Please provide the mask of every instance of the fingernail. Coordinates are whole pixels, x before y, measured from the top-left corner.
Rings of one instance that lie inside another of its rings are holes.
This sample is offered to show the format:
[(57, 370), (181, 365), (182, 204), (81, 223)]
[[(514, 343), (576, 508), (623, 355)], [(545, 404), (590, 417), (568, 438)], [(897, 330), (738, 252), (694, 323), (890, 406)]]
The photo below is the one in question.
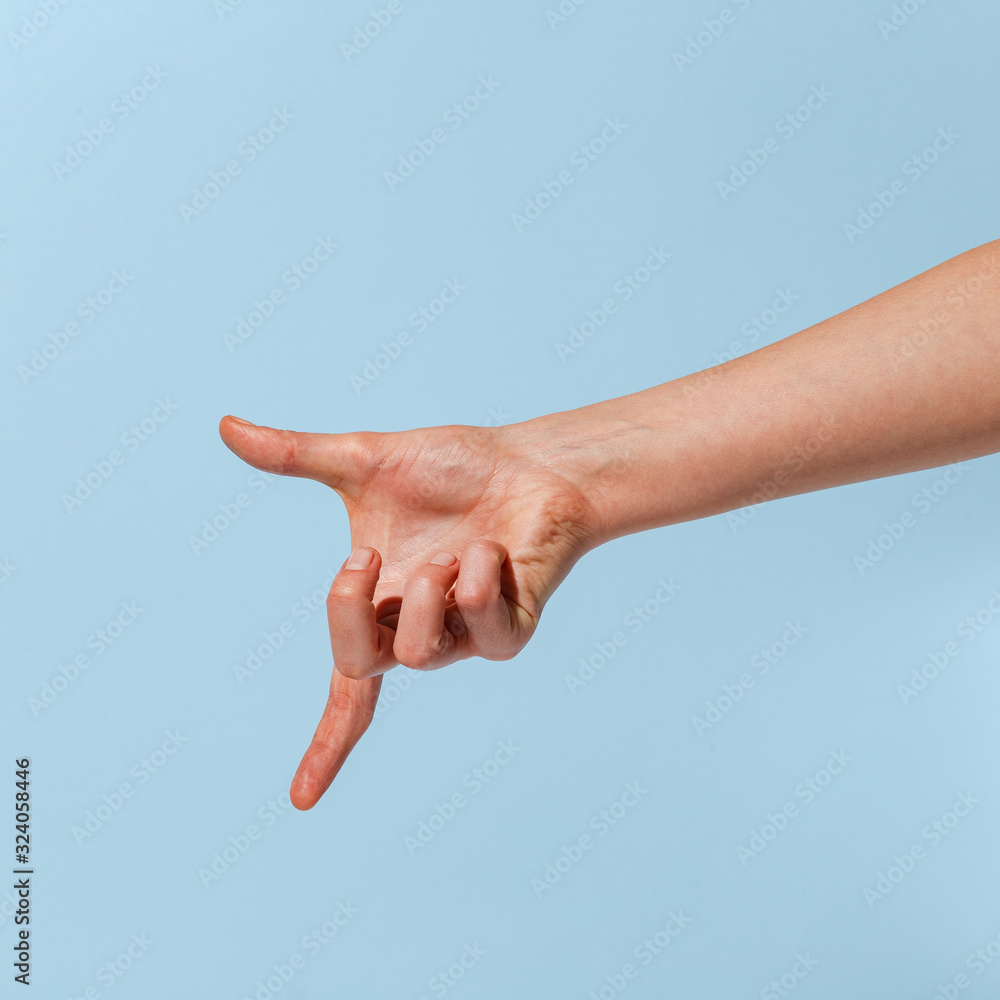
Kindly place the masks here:
[(452, 553), (442, 552), (434, 556), (430, 561), (431, 564), (443, 566), (451, 566), (457, 561), (455, 556)]
[(370, 547), (360, 546), (353, 551), (346, 564), (346, 568), (353, 569), (364, 569), (371, 565), (374, 556), (374, 552)]
[(230, 419), (240, 424), (248, 426), (256, 426), (248, 421), (244, 419), (231, 415), (230, 414)]

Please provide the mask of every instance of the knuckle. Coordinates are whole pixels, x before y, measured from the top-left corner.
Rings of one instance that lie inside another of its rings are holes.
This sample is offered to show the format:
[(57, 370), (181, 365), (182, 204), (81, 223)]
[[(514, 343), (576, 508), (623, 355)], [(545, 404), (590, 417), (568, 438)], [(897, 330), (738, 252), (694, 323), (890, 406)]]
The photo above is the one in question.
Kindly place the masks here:
[(517, 656), (523, 646), (519, 645), (512, 647), (498, 652), (494, 659), (501, 661), (505, 661), (510, 660)]
[(412, 669), (424, 670), (429, 668), (434, 664), (438, 651), (425, 644), (415, 644), (403, 642), (395, 644), (393, 652), (394, 656), (402, 665)]
[[(353, 680), (359, 680), (363, 679), (367, 676), (367, 672), (362, 664), (352, 660), (337, 660), (335, 664), (337, 671), (346, 678)], [(345, 702), (344, 708), (348, 707)]]
[(345, 580), (335, 580), (327, 596), (326, 603), (328, 609), (332, 611), (343, 610), (356, 600), (356, 590), (352, 583)]
[(425, 568), (414, 572), (407, 581), (404, 587), (404, 600), (409, 599), (421, 603), (425, 600), (434, 596), (437, 591), (441, 589), (434, 577), (433, 570)]
[(472, 611), (485, 611), (493, 605), (497, 596), (492, 587), (478, 583), (461, 586), (456, 589), (456, 601), (462, 608)]
[(294, 473), (298, 466), (301, 450), (299, 437), (294, 431), (285, 431), (282, 435), (282, 449), (276, 463), (276, 471), (286, 475)]
[(433, 664), (433, 656), (426, 651), (416, 650), (409, 654), (401, 661), (406, 666), (412, 669), (421, 670), (428, 670)]
[(502, 563), (506, 557), (507, 553), (506, 548), (500, 543), (491, 539), (476, 539), (468, 544), (463, 556), (466, 560), (471, 556), (487, 557), (492, 556), (496, 558)]
[[(328, 700), (328, 709), (335, 715), (340, 715), (351, 711), (354, 706), (353, 700), (350, 696), (342, 687), (338, 689), (335, 686), (331, 691)], [(317, 736), (322, 734), (322, 730), (318, 730)], [(337, 670), (341, 673), (341, 669), (338, 665)]]
[(484, 659), (495, 661), (507, 661), (513, 659), (524, 648), (525, 643), (520, 641), (506, 641), (499, 644), (493, 648), (481, 654)]
[(323, 736), (314, 736), (311, 742), (311, 749), (318, 752), (324, 757), (336, 755), (340, 748), (336, 741), (331, 738)]

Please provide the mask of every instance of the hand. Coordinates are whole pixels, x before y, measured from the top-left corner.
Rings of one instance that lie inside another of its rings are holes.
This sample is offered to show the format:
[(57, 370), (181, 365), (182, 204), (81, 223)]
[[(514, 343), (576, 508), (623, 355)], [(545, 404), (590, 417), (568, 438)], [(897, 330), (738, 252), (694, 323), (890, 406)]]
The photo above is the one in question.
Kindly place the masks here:
[(318, 728), (293, 780), (289, 796), (297, 809), (310, 809), (326, 790), (373, 718), (383, 674), (398, 663), (414, 669), (434, 669), (470, 656), (500, 661), (515, 656), (532, 636), (545, 602), (575, 563), (593, 544), (590, 509), (583, 490), (564, 472), (564, 462), (548, 462), (532, 444), (538, 435), (518, 435), (516, 427), (486, 428), (457, 425), (390, 433), (309, 434), (263, 428), (227, 415), (219, 425), (225, 444), (245, 462), (268, 472), (314, 479), (333, 488), (344, 502), (350, 519), (352, 554), (336, 575), (328, 596), (327, 609), (334, 665), (328, 701)]

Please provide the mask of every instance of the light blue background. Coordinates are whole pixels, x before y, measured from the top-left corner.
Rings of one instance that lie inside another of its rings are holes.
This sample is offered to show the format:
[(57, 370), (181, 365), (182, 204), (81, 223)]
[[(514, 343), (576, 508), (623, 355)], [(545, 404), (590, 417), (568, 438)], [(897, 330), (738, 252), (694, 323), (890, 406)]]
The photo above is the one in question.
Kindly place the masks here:
[[(224, 448), (215, 428), (227, 411), (276, 426), (330, 431), (516, 421), (641, 389), (709, 366), (736, 339), (747, 349), (789, 335), (997, 235), (997, 5), (931, 0), (885, 38), (891, 3), (753, 2), (682, 72), (672, 59), (723, 3), (589, 0), (553, 28), (545, 0), (483, 5), (411, 0), (363, 53), (342, 54), (372, 5), (244, 2), (222, 17), (208, 0), (153, 5), (73, 0), (22, 46), (9, 41), (36, 4), (6, 4), (0, 40), (3, 510), (0, 557), (16, 568), (1, 586), (4, 761), (32, 758), (35, 996), (250, 998), (297, 951), (307, 962), (278, 995), (292, 999), (441, 996), (428, 982), (474, 942), (486, 953), (447, 997), (589, 997), (632, 960), (640, 969), (625, 997), (759, 997), (806, 952), (819, 962), (794, 989), (795, 997), (927, 998), (965, 971), (969, 998), (997, 995), (1000, 971), (972, 972), (965, 957), (1000, 937), (997, 776), (1000, 624), (991, 624), (906, 707), (896, 688), (1000, 587), (996, 507), (1000, 458), (979, 459), (878, 563), (861, 575), (853, 559), (943, 473), (929, 471), (766, 504), (737, 531), (724, 516), (621, 539), (585, 557), (551, 600), (531, 645), (511, 663), (469, 661), (416, 680), (375, 722), (318, 808), (261, 823), (257, 811), (285, 791), (324, 702), (331, 664), (324, 615), (300, 622), (291, 608), (348, 555), (347, 519), (337, 498), (313, 482), (274, 480), (209, 548), (195, 556), (187, 539), (245, 488), (250, 471)], [(449, 278), (468, 284), (460, 300), (360, 394), (349, 381)], [(673, 259), (573, 356), (561, 362), (555, 347), (656, 245)], [(160, 398), (179, 409), (72, 514), (60, 500)], [(395, 192), (383, 177), (484, 75), (499, 89)], [(232, 354), (222, 338), (324, 236), (340, 249)], [(708, 734), (691, 724), (791, 621), (809, 632)], [(942, 128), (961, 137), (868, 231), (851, 242), (843, 229)], [(511, 217), (616, 115), (627, 131), (521, 234)], [(682, 589), (584, 688), (571, 695), (564, 679), (657, 590), (661, 576)], [(736, 194), (724, 200), (715, 186), (818, 86), (833, 96)], [(135, 275), (125, 291), (27, 385), (17, 372), (117, 269)], [(403, 843), (505, 739), (521, 750), (414, 858)], [(127, 600), (144, 608), (140, 618), (36, 717), (28, 705)], [(531, 887), (564, 847), (589, 831), (597, 845), (540, 899)], [(232, 667), (286, 619), (296, 634), (243, 686)], [(201, 214), (185, 223), (178, 207), (234, 157), (243, 170)], [(642, 967), (632, 953), (674, 910), (692, 920), (653, 963)], [(800, 814), (748, 865), (736, 851), (788, 800)], [(207, 888), (197, 873), (253, 822), (263, 836)], [(863, 894), (914, 843), (927, 857), (873, 908)], [(105, 116), (116, 128), (62, 180), (51, 164)], [(82, 845), (71, 832), (125, 780), (136, 794)], [(296, 117), (251, 164), (236, 150), (278, 107)], [(343, 900), (360, 911), (314, 958), (300, 944)], [(811, 805), (793, 791), (840, 749), (854, 760)], [(588, 824), (635, 780), (649, 791), (604, 838)], [(799, 298), (754, 346), (739, 332), (781, 289)], [(969, 791), (981, 802), (936, 848), (920, 832)], [(129, 773), (172, 729), (188, 741), (142, 786)], [(112, 101), (141, 81), (149, 66), (167, 76), (125, 120), (111, 114)], [(97, 975), (137, 934), (154, 943), (110, 988)], [(17, 996), (6, 969), (0, 994)]]

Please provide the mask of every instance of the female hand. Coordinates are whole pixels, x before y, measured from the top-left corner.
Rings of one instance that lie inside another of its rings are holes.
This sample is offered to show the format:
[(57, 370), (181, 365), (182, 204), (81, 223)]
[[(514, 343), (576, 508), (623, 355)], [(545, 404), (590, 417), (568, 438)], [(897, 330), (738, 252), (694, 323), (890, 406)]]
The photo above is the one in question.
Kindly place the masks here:
[(383, 674), (398, 663), (418, 670), (434, 669), (470, 656), (502, 661), (513, 657), (531, 638), (545, 602), (575, 563), (592, 546), (589, 505), (582, 490), (539, 451), (535, 458), (526, 452), (513, 428), (485, 428), (457, 425), (390, 433), (311, 434), (277, 430), (225, 416), (219, 426), (225, 444), (248, 464), (268, 472), (314, 479), (331, 487), (343, 499), (350, 521), (352, 551), (331, 585), (327, 605), (334, 668), (326, 709), (293, 781), (289, 797), (297, 808), (310, 809), (323, 794), (372, 720)]

